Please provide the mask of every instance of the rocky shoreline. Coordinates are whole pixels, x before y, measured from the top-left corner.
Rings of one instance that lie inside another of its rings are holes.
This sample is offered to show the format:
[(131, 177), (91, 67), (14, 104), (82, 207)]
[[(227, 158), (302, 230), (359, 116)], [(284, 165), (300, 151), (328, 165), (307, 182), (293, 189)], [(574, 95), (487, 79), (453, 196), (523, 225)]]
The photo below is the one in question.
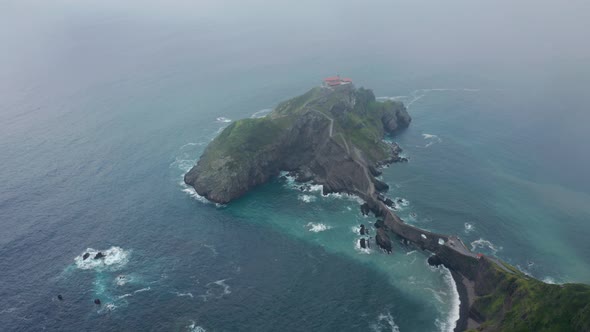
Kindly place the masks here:
[[(518, 327), (532, 330), (549, 314), (541, 310), (533, 313), (526, 304), (529, 297), (549, 303), (562, 301), (559, 285), (548, 285), (525, 275), (497, 259), (472, 253), (458, 237), (429, 232), (407, 224), (392, 211), (393, 201), (384, 195), (390, 186), (376, 178), (381, 174), (381, 168), (396, 162), (408, 162), (398, 144), (383, 142), (384, 135), (397, 133), (412, 122), (403, 104), (396, 102), (377, 102), (371, 90), (355, 88), (351, 85), (334, 88), (320, 87), (311, 90), (305, 94), (282, 103), (265, 118), (240, 120), (231, 124), (208, 146), (196, 165), (184, 177), (185, 183), (194, 187), (198, 194), (216, 203), (227, 203), (284, 171), (290, 172), (298, 182), (309, 182), (323, 186), (323, 194), (344, 193), (359, 196), (365, 203), (360, 206), (363, 215), (373, 213), (375, 218), (375, 243), (386, 252), (392, 252), (392, 235), (429, 253), (428, 263), (435, 266), (443, 265), (450, 270), (458, 290), (461, 303), (455, 331), (470, 329), (495, 331)], [(585, 310), (583, 305), (574, 307), (556, 318), (556, 324), (561, 324), (564, 315), (575, 315), (571, 311), (579, 310), (579, 316), (590, 310), (590, 304)], [(590, 318), (576, 316), (576, 321), (570, 323), (580, 327), (580, 332), (590, 328)], [(586, 286), (575, 295), (584, 300), (590, 297), (590, 288)], [(578, 292), (578, 285), (572, 285), (567, 292)], [(491, 306), (494, 302), (504, 303), (503, 307)], [(546, 294), (552, 294), (553, 298), (545, 299)], [(573, 305), (568, 301), (564, 306)]]

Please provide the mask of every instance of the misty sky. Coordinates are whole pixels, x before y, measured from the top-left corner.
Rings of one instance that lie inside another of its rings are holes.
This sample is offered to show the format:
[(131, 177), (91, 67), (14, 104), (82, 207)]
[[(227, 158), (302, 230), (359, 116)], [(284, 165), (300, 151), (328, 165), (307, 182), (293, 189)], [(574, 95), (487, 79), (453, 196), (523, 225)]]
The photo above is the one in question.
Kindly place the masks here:
[(106, 20), (124, 18), (136, 20), (137, 24), (154, 24), (184, 26), (193, 29), (222, 31), (231, 35), (241, 35), (251, 48), (285, 53), (304, 46), (324, 51), (337, 44), (341, 48), (363, 48), (368, 52), (376, 45), (381, 45), (379, 52), (404, 60), (433, 64), (466, 62), (473, 63), (499, 63), (587, 61), (590, 56), (590, 1), (476, 1), (472, 0), (452, 1), (331, 1), (190, 1), (186, 0), (166, 1), (145, 0), (139, 1), (77, 1), (0, 1), (0, 15), (3, 26), (0, 36), (4, 44), (9, 43), (16, 56), (19, 48), (32, 47), (19, 44), (18, 35), (58, 33), (83, 28), (85, 24), (92, 24), (90, 17)]

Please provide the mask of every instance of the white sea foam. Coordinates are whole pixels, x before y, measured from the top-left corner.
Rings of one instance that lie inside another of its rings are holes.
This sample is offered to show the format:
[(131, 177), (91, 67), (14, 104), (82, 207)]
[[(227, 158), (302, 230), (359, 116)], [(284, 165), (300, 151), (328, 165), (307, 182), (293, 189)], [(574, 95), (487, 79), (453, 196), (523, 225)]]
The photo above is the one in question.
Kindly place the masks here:
[(316, 199), (316, 197), (311, 195), (307, 195), (303, 194), (298, 196), (298, 199), (306, 203), (314, 202)]
[(187, 297), (194, 298), (193, 294), (189, 292), (184, 293), (176, 292), (175, 294), (179, 297)]
[(472, 242), (471, 243), (471, 250), (475, 252), (476, 248), (482, 249), (486, 249), (486, 248), (490, 249), (493, 254), (496, 254), (500, 249), (501, 251), (502, 247), (497, 247), (491, 242), (487, 240), (481, 238)]
[[(104, 270), (106, 269), (114, 271), (119, 269), (126, 265), (129, 259), (130, 252), (123, 249), (117, 246), (114, 246), (106, 250), (101, 250), (101, 251), (90, 248), (88, 248), (81, 254), (74, 259), (77, 268), (84, 270), (94, 269), (97, 270)], [(100, 251), (105, 257), (97, 259), (94, 258)], [(89, 254), (86, 260), (82, 259), (85, 253)]]
[(330, 229), (333, 227), (320, 223), (313, 223), (311, 222), (306, 225), (308, 229), (310, 232), (314, 232), (316, 233), (325, 231)]
[(135, 294), (143, 292), (150, 291), (151, 289), (151, 287), (147, 287), (145, 288), (139, 289), (133, 292)]
[(464, 225), (464, 231), (467, 235), (468, 234), (475, 230), (475, 228), (473, 224), (469, 223), (466, 222)]
[[(362, 248), (360, 245), (360, 237), (359, 239), (355, 239), (354, 246), (355, 250), (360, 253), (365, 254), (371, 254), (371, 252), (372, 252), (370, 248)], [(375, 245), (374, 242), (373, 244)], [(370, 237), (369, 238), (370, 240)]]
[(427, 144), (423, 147), (426, 148), (427, 148), (434, 144), (443, 142), (442, 141), (442, 139), (437, 136), (438, 135), (424, 133), (423, 135), (422, 133), (423, 138), (427, 141)]
[(224, 123), (228, 123), (232, 121), (231, 119), (224, 117), (218, 117), (217, 116), (216, 121)]
[(206, 331), (203, 327), (196, 325), (196, 322), (192, 320), (191, 320), (189, 325), (187, 327), (189, 332), (206, 332)]
[(231, 290), (229, 285), (225, 282), (229, 279), (222, 279), (209, 283), (205, 286), (208, 288), (205, 294), (200, 296), (205, 302), (210, 298), (216, 298), (218, 299), (224, 296), (231, 294)]
[(116, 277), (115, 282), (118, 286), (123, 286), (128, 283), (131, 279), (129, 276), (125, 275), (120, 275)]
[(541, 280), (545, 283), (550, 284), (560, 284), (553, 278), (548, 276), (544, 278)]
[(198, 201), (206, 204), (210, 204), (211, 202), (209, 201), (204, 197), (198, 194), (193, 187), (190, 187), (185, 185), (185, 188), (181, 190), (191, 197)]
[(263, 118), (267, 116), (267, 115), (273, 110), (269, 108), (267, 109), (263, 109), (256, 112), (251, 115), (251, 118)]
[[(450, 291), (450, 295), (446, 292), (441, 290), (437, 291), (430, 289), (429, 290), (433, 292), (434, 297), (441, 303), (446, 303), (448, 302), (450, 310), (446, 319), (442, 320), (438, 318), (435, 320), (435, 324), (441, 332), (453, 332), (460, 317), (460, 306), (461, 302), (456, 284), (449, 269), (441, 265), (442, 266), (436, 267), (428, 266), (431, 270), (439, 272), (442, 276), (445, 283)], [(449, 299), (444, 301), (443, 297)]]
[(383, 313), (378, 315), (376, 323), (371, 324), (370, 328), (374, 331), (377, 332), (387, 331), (396, 332), (400, 332), (399, 328), (396, 324), (393, 317), (390, 312), (386, 312), (388, 313)]
[(118, 299), (121, 299), (132, 296), (134, 295), (130, 293), (126, 293), (126, 294), (119, 296)]

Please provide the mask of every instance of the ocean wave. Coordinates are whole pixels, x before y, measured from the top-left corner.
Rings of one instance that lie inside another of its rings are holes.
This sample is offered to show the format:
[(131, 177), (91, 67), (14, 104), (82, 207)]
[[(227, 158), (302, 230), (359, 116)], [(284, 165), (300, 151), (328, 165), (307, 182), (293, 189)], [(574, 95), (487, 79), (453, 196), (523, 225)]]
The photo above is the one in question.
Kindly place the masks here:
[(198, 194), (194, 188), (186, 185), (185, 183), (184, 187), (186, 187), (181, 191), (187, 194), (192, 198), (202, 203), (209, 204), (213, 203), (209, 201), (204, 197)]
[(253, 113), (251, 116), (251, 118), (263, 118), (267, 116), (271, 111), (272, 113), (272, 109), (268, 108), (267, 109), (263, 109)]
[(400, 332), (399, 328), (395, 322), (393, 317), (390, 312), (386, 312), (388, 313), (382, 313), (378, 315), (377, 320), (376, 322), (370, 325), (370, 327), (373, 331), (378, 332), (387, 331), (396, 332)]
[(187, 297), (194, 298), (193, 294), (189, 292), (184, 293), (176, 292), (174, 293), (179, 297)]
[(217, 117), (216, 120), (218, 122), (224, 123), (228, 123), (232, 121), (231, 119), (224, 117)]
[(473, 224), (469, 223), (465, 222), (467, 223), (464, 223), (464, 231), (467, 235), (468, 234), (475, 230), (475, 228)]
[[(94, 269), (97, 270), (103, 270), (107, 269), (112, 271), (120, 269), (128, 263), (130, 253), (117, 246), (114, 246), (106, 250), (96, 250), (92, 248), (88, 248), (81, 254), (74, 259), (77, 268), (84, 270)], [(105, 257), (97, 259), (94, 258), (100, 251)], [(88, 254), (86, 259), (83, 258), (86, 253)]]
[(475, 252), (476, 248), (483, 249), (490, 249), (493, 254), (495, 254), (500, 250), (502, 250), (502, 247), (497, 247), (491, 242), (487, 240), (481, 238), (472, 242), (471, 243), (471, 250)]
[(305, 195), (303, 194), (298, 196), (298, 199), (306, 203), (308, 203), (312, 202), (316, 200), (316, 197), (311, 195)]
[(306, 225), (307, 226), (309, 231), (312, 232), (316, 233), (325, 231), (330, 229), (333, 227), (320, 223), (313, 223), (311, 222)]
[[(453, 332), (460, 317), (460, 306), (461, 302), (456, 284), (449, 269), (441, 265), (442, 266), (436, 267), (432, 267), (430, 268), (436, 270), (443, 275), (443, 280), (450, 290), (450, 304), (449, 302), (450, 309), (449, 313), (445, 320), (437, 319), (435, 321), (435, 325), (443, 332)], [(441, 301), (441, 295), (448, 296), (447, 292), (439, 291), (440, 292), (432, 291), (436, 293), (435, 298), (441, 302), (446, 303), (445, 301)]]

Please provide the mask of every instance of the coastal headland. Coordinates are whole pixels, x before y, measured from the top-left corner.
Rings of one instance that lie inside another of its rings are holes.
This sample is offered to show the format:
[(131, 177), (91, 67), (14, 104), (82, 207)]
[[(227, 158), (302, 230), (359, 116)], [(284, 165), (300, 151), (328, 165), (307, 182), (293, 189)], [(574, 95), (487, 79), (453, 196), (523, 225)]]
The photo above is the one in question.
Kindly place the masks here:
[(411, 124), (411, 118), (402, 102), (393, 101), (377, 101), (371, 89), (355, 88), (351, 81), (332, 78), (322, 86), (314, 88), (302, 95), (281, 103), (264, 118), (238, 120), (227, 127), (210, 143), (197, 163), (184, 177), (184, 181), (195, 188), (198, 194), (214, 202), (225, 204), (243, 195), (251, 189), (279, 175), (281, 171), (291, 172), (299, 182), (309, 182), (322, 185), (324, 194), (336, 192), (356, 195), (365, 202), (361, 207), (362, 213), (375, 215), (375, 241), (386, 253), (392, 250), (392, 237), (397, 237), (406, 243), (429, 253), (428, 262), (432, 265), (443, 265), (451, 271), (460, 296), (460, 316), (454, 331), (474, 330), (490, 331), (590, 331), (590, 287), (582, 284), (546, 284), (495, 258), (471, 252), (457, 236), (433, 233), (410, 225), (397, 216), (391, 206), (392, 201), (384, 195), (389, 186), (377, 178), (381, 173), (380, 168), (393, 163), (408, 161), (397, 144), (384, 141), (385, 136), (394, 136)]

